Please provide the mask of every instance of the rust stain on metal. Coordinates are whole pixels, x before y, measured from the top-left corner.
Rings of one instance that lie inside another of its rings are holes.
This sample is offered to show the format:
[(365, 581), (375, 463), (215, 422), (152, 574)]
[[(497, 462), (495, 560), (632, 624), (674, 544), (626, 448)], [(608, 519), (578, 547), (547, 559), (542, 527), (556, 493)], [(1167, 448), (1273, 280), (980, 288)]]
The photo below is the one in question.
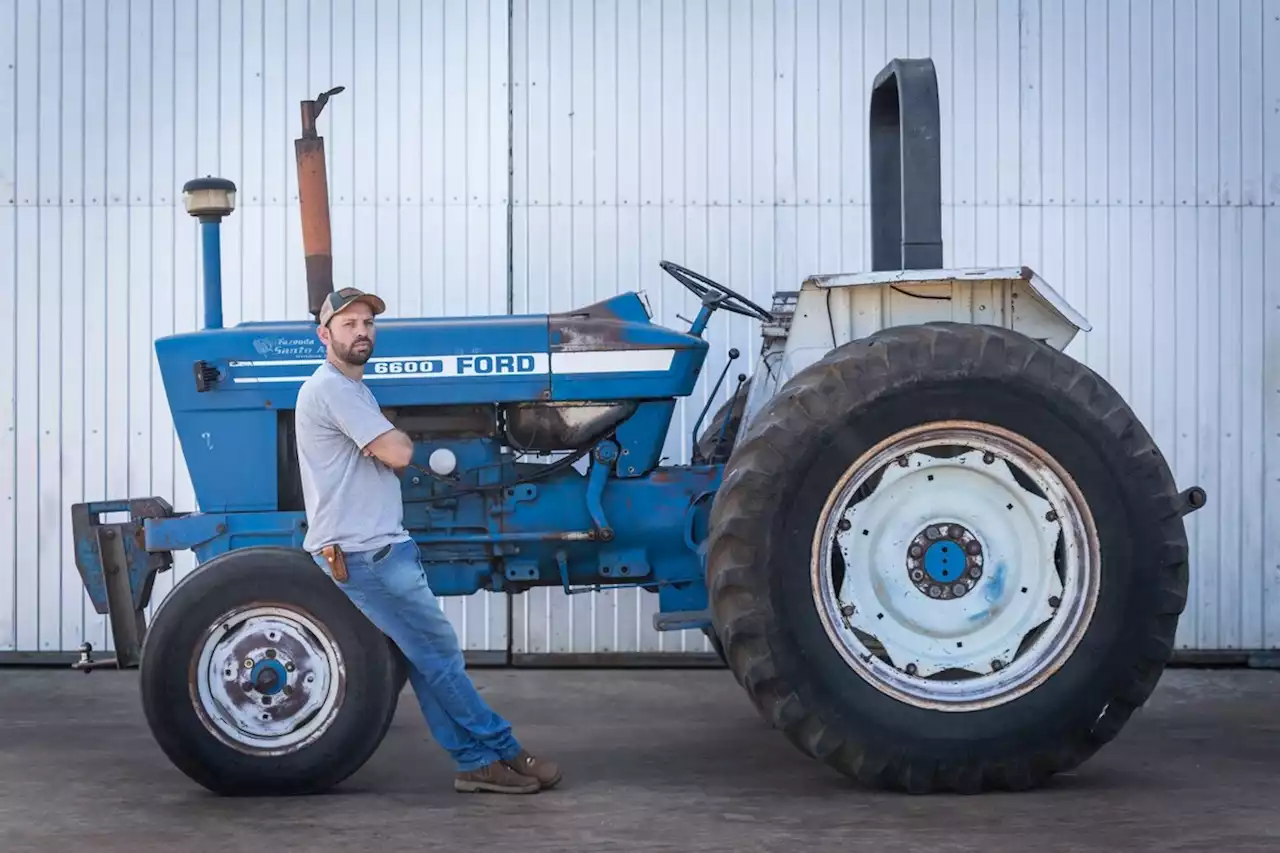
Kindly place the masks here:
[(549, 330), (553, 351), (602, 350), (616, 349), (635, 350), (653, 348), (663, 348), (662, 344), (648, 345), (627, 341), (626, 332), (630, 324), (618, 316), (606, 303), (602, 301), (568, 312), (553, 313), (549, 318)]
[(332, 262), (332, 245), (324, 141), (317, 133), (315, 122), (330, 97), (342, 91), (344, 87), (337, 87), (321, 94), (317, 99), (301, 101), (302, 136), (294, 140), (297, 165), (299, 197), (309, 308), (313, 315), (317, 316), (324, 299), (333, 289)]
[(701, 490), (702, 486), (696, 482), (700, 480), (708, 482), (714, 480), (718, 473), (715, 469), (670, 469), (658, 467), (649, 476), (650, 481), (656, 483), (678, 482), (687, 484), (690, 490)]

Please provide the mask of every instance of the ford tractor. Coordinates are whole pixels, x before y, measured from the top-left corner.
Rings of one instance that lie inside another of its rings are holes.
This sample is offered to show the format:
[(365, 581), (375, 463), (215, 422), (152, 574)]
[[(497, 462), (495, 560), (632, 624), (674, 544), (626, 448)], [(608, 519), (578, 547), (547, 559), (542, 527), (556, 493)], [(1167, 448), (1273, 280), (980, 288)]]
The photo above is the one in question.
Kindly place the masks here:
[[(519, 315), (382, 319), (365, 379), (389, 420), (416, 442), (413, 463), (401, 472), (404, 517), (436, 595), (457, 596), (557, 586), (571, 593), (630, 586), (658, 596), (655, 630), (703, 630), (759, 714), (803, 753), (867, 786), (917, 793), (1031, 788), (1090, 759), (1145, 704), (1170, 658), (1189, 585), (1185, 516), (1206, 503), (1202, 488), (1178, 489), (1166, 458), (1125, 400), (1098, 374), (1063, 351), (1089, 323), (1030, 268), (944, 269), (941, 239), (937, 81), (931, 60), (893, 60), (875, 79), (870, 106), (871, 272), (815, 275), (774, 294), (767, 310), (728, 285), (671, 261), (659, 266), (700, 305), (686, 329), (656, 325), (643, 295), (630, 291), (570, 311)], [(205, 328), (157, 339), (154, 351), (199, 511), (177, 511), (163, 496), (80, 503), (72, 508), (77, 567), (96, 611), (109, 616), (115, 657), (96, 660), (87, 644), (76, 667), (138, 667), (143, 713), (171, 762), (198, 784), (223, 795), (284, 795), (324, 791), (346, 779), (372, 756), (389, 727), (408, 672), (400, 650), (356, 609), (302, 548), (307, 529), (292, 415), (299, 386), (326, 358), (314, 320), (333, 283), (324, 145), (315, 120), (335, 90), (302, 104), (302, 135), (295, 141), (310, 318), (221, 325), (218, 223), (234, 209), (234, 183), (217, 177), (189, 182), (184, 199), (204, 235)], [(699, 388), (719, 311), (758, 320), (761, 345), (751, 373), (704, 377), (721, 411), (699, 415), (686, 465), (662, 459), (678, 403)], [(196, 564), (145, 619), (157, 573), (171, 570), (176, 551), (192, 550)]]

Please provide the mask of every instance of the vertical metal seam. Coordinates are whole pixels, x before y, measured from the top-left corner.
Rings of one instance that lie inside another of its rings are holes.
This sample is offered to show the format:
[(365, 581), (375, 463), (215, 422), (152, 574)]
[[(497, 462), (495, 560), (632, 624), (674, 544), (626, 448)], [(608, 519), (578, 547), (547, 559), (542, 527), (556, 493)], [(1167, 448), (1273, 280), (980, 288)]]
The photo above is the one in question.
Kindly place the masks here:
[[(1194, 125), (1198, 107), (1194, 97), (1198, 91), (1199, 61), (1199, 43), (1196, 30), (1198, 23), (1198, 5), (1193, 2), (1192, 12), (1191, 87), (1191, 110), (1194, 128), (1190, 134), (1191, 192), (1191, 237), (1192, 257), (1189, 273), (1193, 280), (1199, 268), (1200, 254), (1198, 219), (1195, 209), (1195, 197), (1200, 173), (1199, 154), (1199, 130)], [(1202, 605), (1198, 600), (1195, 607), (1189, 607), (1195, 647), (1201, 647)], [(1201, 391), (1197, 371), (1192, 372), (1189, 383), (1193, 407), (1198, 403)], [(1194, 552), (1199, 552), (1201, 544), (1198, 525), (1193, 525), (1188, 537)], [(1200, 467), (1200, 450), (1198, 442), (1192, 442), (1190, 452), (1194, 465), (1193, 470)], [(1199, 316), (1199, 301), (1193, 298), (1191, 309), (1192, 322)], [(1194, 353), (1191, 363), (1198, 363), (1200, 356), (1198, 340), (1192, 343)], [(1198, 598), (1197, 592), (1203, 582), (1198, 580), (1189, 589), (1189, 595)], [(1183, 280), (1188, 276), (1188, 270), (1182, 270)], [(1175, 42), (1175, 62), (1177, 61)]]
[[(9, 364), (17, 364), (16, 318), (19, 244), (18, 239), (18, 182), (17, 178), (18, 150), (17, 144), (21, 114), (17, 107), (18, 101), (19, 83), (23, 70), (17, 59), (18, 45), (18, 5), (14, 3), (12, 24), (14, 69), (12, 95), (13, 113), (13, 242), (14, 250), (11, 262), (14, 304), (11, 316), (13, 320), (12, 333), (9, 337)], [(13, 531), (10, 556), (13, 573), (13, 596), (11, 604), (12, 638), (15, 650), (19, 646), (18, 629), (18, 559), (16, 507), (18, 447), (16, 427), (11, 452), (11, 475), (10, 489), (14, 494), (14, 510), (10, 514), (9, 523)], [(13, 415), (10, 422), (16, 422), (16, 398), (17, 390), (15, 382), (12, 399), (5, 401)]]
[[(1243, 1), (1239, 7), (1234, 36), (1236, 47), (1236, 86), (1231, 94), (1236, 108), (1236, 132), (1234, 158), (1235, 198), (1222, 199), (1225, 207), (1233, 207), (1234, 238), (1230, 247), (1235, 251), (1231, 256), (1237, 261), (1240, 280), (1240, 302), (1235, 319), (1239, 322), (1239, 332), (1235, 342), (1238, 364), (1245, 365), (1246, 327), (1244, 313), (1246, 286), (1246, 276), (1243, 249), (1243, 234), (1245, 227), (1244, 180), (1245, 117), (1242, 91), (1245, 85), (1243, 55), (1244, 41), (1243, 29), (1244, 7)], [(1243, 528), (1233, 543), (1234, 559), (1231, 564), (1237, 567), (1234, 626), (1239, 648), (1248, 647), (1245, 619), (1245, 577), (1243, 567), (1245, 552), (1244, 533)], [(1245, 416), (1245, 391), (1247, 386), (1242, 370), (1236, 377), (1239, 387), (1239, 399), (1236, 411), (1239, 424), (1235, 457), (1242, 481), (1245, 473), (1245, 436), (1249, 433)]]
[[(63, 506), (65, 478), (64, 471), (65, 465), (61, 448), (65, 419), (65, 400), (66, 390), (63, 380), (66, 367), (66, 356), (64, 344), (64, 307), (65, 265), (64, 250), (60, 240), (58, 256), (58, 271), (59, 277), (57, 337), (58, 341), (59, 363), (57, 398), (57, 416), (59, 451), (56, 472), (56, 479), (58, 484), (59, 506)], [(59, 95), (58, 128), (59, 153), (58, 166), (58, 194), (57, 205), (60, 231), (65, 231), (65, 197), (62, 150), (65, 140), (65, 108), (66, 68), (59, 64)], [(59, 540), (58, 554), (57, 591), (56, 647), (61, 647), (65, 629), (65, 610), (63, 606), (65, 592), (61, 542), (65, 541), (65, 513), (59, 512), (56, 523)], [(65, 29), (63, 20), (59, 19), (58, 34), (59, 56), (65, 56)]]
[[(81, 227), (80, 276), (81, 286), (81, 363), (78, 373), (80, 384), (80, 402), (82, 422), (80, 433), (80, 473), (79, 482), (82, 495), (87, 492), (87, 459), (88, 442), (86, 393), (87, 387), (85, 363), (88, 354), (83, 342), (87, 340), (88, 326), (88, 313), (84, 307), (88, 295), (86, 285), (88, 270), (88, 252), (84, 250), (87, 242), (87, 205), (84, 201), (84, 192), (88, 183), (86, 163), (88, 158), (82, 156), (80, 163)], [(82, 16), (81, 23), (80, 55), (81, 59), (80, 76), (80, 130), (83, 140), (86, 128), (86, 99), (88, 72), (86, 57), (87, 35), (87, 16)], [(87, 638), (89, 597), (82, 588), (80, 596), (80, 635)]]
[[(514, 191), (515, 187), (514, 174), (514, 12), (515, 0), (507, 0), (506, 57), (507, 75), (506, 96), (507, 165), (505, 211), (506, 249), (505, 253), (506, 311), (508, 315), (514, 314)], [(505, 592), (506, 601), (505, 616), (505, 663), (511, 665), (514, 653), (514, 612), (516, 605), (515, 598), (509, 588)]]
[(507, 0), (507, 24), (506, 53), (507, 79), (506, 91), (507, 175), (505, 224), (506, 230), (506, 314), (514, 314), (514, 192), (515, 188), (514, 169), (514, 12), (515, 0)]
[[(1258, 114), (1260, 183), (1258, 201), (1260, 207), (1259, 230), (1264, 238), (1259, 244), (1264, 246), (1259, 260), (1262, 273), (1260, 292), (1265, 305), (1267, 292), (1265, 237), (1266, 231), (1266, 186), (1265, 153), (1266, 121), (1264, 117), (1266, 101), (1265, 24), (1265, 3), (1259, 2), (1259, 19), (1257, 23), (1259, 58)], [(1259, 491), (1261, 518), (1267, 518), (1267, 474), (1270, 470), (1267, 459), (1270, 442), (1267, 427), (1266, 380), (1264, 370), (1260, 390), (1264, 399), (1259, 408), (1259, 434), (1261, 438), (1260, 459), (1262, 475)], [(1262, 566), (1257, 593), (1259, 597), (1259, 635), (1257, 647), (1265, 649), (1267, 636), (1267, 578), (1270, 568), (1267, 564), (1266, 536), (1263, 528), (1258, 534), (1259, 560)], [(1260, 328), (1261, 352), (1265, 364), (1266, 346), (1266, 308), (1259, 313), (1258, 323)], [(1242, 162), (1241, 204), (1244, 203), (1244, 167)], [(1244, 34), (1244, 9), (1242, 5), (1241, 24), (1241, 42)], [(1247, 318), (1247, 310), (1242, 297), (1242, 310)], [(1241, 232), (1242, 254), (1244, 242), (1244, 228)], [(1242, 96), (1242, 116), (1245, 109)]]
[[(35, 205), (34, 214), (36, 237), (33, 245), (30, 249), (35, 254), (36, 278), (36, 341), (35, 350), (38, 358), (40, 346), (40, 329), (42, 317), (42, 295), (47, 283), (44, 277), (42, 234), (43, 219), (40, 201), (42, 169), (42, 147), (39, 143), (41, 126), (40, 106), (43, 82), (41, 68), (43, 12), (45, 8), (43, 4), (36, 8), (36, 31), (32, 41), (35, 46), (34, 70), (36, 95), (35, 99), (34, 122), (37, 143), (35, 147)], [(33, 452), (35, 459), (35, 495), (37, 503), (35, 517), (37, 529), (35, 536), (38, 543), (41, 514), (39, 505), (42, 485), (42, 469), (39, 450), (40, 439), (42, 384), (39, 380), (39, 366), (37, 362), (35, 390), (35, 445)], [(35, 560), (35, 597), (33, 610), (35, 617), (35, 641), (37, 649), (40, 645), (43, 610), (41, 599), (41, 591), (43, 576), (41, 556), (37, 545)], [(15, 316), (17, 313), (17, 292), (15, 283)]]

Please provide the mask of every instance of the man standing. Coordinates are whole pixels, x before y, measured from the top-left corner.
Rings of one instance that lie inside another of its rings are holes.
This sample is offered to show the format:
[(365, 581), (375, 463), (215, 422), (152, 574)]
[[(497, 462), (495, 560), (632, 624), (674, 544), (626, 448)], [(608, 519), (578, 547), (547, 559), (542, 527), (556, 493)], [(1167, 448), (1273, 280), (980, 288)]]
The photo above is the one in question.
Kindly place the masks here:
[(386, 419), (363, 378), (364, 366), (374, 351), (375, 317), (386, 309), (379, 297), (348, 287), (331, 294), (320, 309), (318, 335), (327, 347), (326, 360), (300, 388), (295, 412), (298, 453), (308, 528), (304, 546), (357, 607), (402, 650), (410, 666), (409, 679), (434, 739), (452, 755), (456, 765), (455, 789), (461, 792), (533, 793), (558, 783), (561, 773), (554, 763), (534, 758), (514, 739), (509, 723), (487, 706), (468, 676), (457, 637), (428, 584), (416, 544), (404, 528), (401, 485), (396, 472), (410, 466), (413, 442)]

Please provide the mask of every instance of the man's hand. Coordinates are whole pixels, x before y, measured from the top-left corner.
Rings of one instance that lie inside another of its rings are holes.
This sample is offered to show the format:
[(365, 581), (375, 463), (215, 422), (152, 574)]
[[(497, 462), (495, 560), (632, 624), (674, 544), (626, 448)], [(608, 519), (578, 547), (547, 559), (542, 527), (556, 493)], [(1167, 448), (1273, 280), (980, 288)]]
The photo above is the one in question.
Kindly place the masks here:
[(408, 467), (412, 459), (413, 447), (412, 440), (403, 432), (397, 429), (392, 429), (380, 435), (363, 448), (363, 454), (367, 457), (372, 457), (376, 458), (393, 469), (398, 471)]

